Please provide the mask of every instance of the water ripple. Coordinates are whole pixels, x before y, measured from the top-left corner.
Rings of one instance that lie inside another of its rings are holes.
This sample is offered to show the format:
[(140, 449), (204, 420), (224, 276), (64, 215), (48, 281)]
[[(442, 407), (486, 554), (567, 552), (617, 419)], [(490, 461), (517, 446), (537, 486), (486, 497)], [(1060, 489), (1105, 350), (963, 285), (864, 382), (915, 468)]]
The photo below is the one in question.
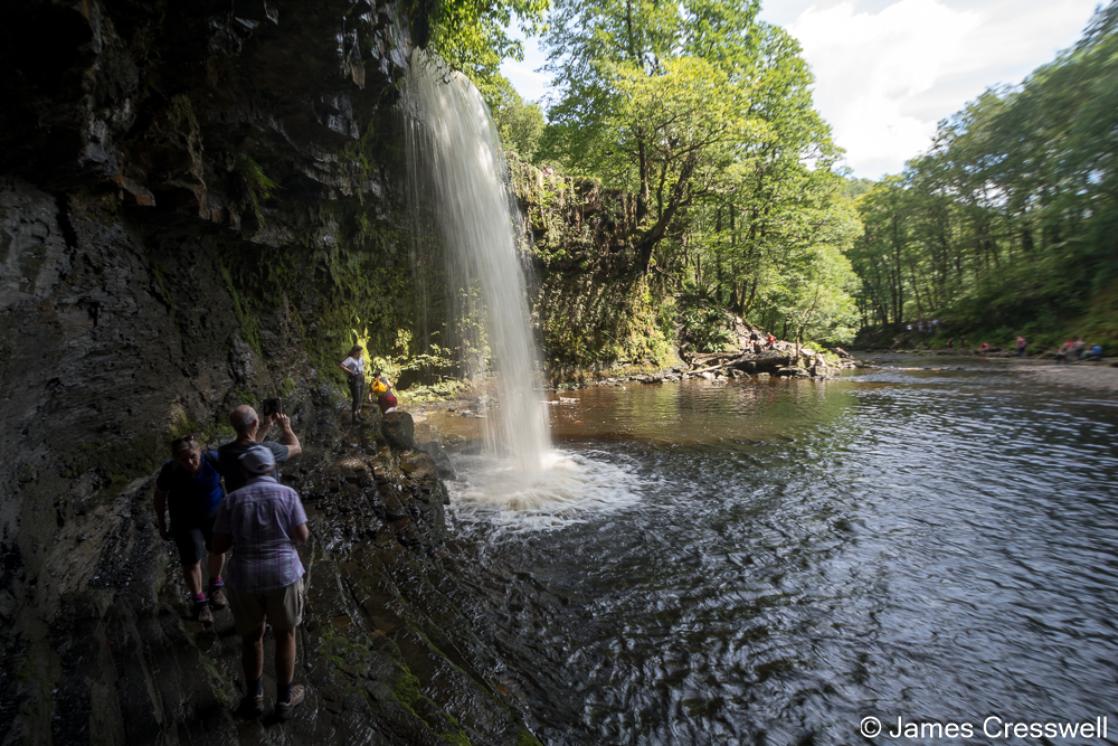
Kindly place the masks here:
[[(455, 505), (456, 516), (470, 515), (462, 549), (477, 551), (476, 578), (460, 597), (505, 655), (542, 735), (551, 743), (853, 743), (862, 715), (916, 719), (1085, 718), (1109, 713), (1118, 697), (1118, 626), (1113, 615), (1118, 576), (1118, 408), (1071, 392), (1027, 383), (1005, 369), (971, 363), (965, 370), (882, 370), (836, 382), (712, 387), (699, 384), (590, 390), (556, 415), (555, 429), (569, 451), (592, 463), (618, 465), (608, 480), (593, 482), (599, 499), (582, 504), (575, 519), (515, 533), (516, 511), (500, 516)], [(609, 490), (632, 499), (602, 500)]]

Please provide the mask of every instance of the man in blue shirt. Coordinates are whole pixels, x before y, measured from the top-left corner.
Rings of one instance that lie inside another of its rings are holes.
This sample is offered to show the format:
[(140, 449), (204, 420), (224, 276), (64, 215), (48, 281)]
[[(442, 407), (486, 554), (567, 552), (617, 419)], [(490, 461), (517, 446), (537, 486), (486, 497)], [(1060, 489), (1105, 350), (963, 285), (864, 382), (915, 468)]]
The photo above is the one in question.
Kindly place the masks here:
[[(212, 526), (225, 494), (217, 464), (217, 452), (204, 450), (192, 434), (173, 441), (171, 445), (172, 459), (166, 462), (157, 476), (154, 503), (160, 535), (164, 539), (175, 539), (185, 580), (193, 602), (195, 618), (207, 627), (214, 621), (210, 607), (223, 608), (226, 604), (223, 581), (221, 576), (224, 560), (223, 553), (212, 552)], [(209, 596), (203, 591), (201, 561), (207, 554), (210, 583)], [(169, 507), (171, 528), (168, 532), (166, 518)]]

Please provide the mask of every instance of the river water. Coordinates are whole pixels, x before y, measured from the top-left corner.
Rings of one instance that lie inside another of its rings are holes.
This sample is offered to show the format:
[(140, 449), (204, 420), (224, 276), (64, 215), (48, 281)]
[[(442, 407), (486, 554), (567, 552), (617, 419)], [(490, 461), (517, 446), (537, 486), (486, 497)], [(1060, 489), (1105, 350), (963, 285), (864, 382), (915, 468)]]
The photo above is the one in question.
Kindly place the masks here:
[[(632, 384), (567, 392), (551, 407), (559, 480), (569, 480), (553, 502), (485, 497), (495, 489), (481, 457), (457, 455), (461, 479), (452, 486), (452, 518), (467, 591), (457, 601), (475, 612), (479, 633), (500, 651), (508, 667), (492, 674), (525, 702), (541, 737), (548, 743), (858, 743), (861, 719), (974, 722), (982, 744), (981, 720), (993, 714), (1007, 720), (1068, 720), (1110, 715), (1111, 743), (1118, 737), (1118, 403), (1108, 394), (1038, 384), (1007, 362), (894, 357), (877, 361), (887, 366), (824, 382)], [(452, 416), (435, 425), (453, 430)]]

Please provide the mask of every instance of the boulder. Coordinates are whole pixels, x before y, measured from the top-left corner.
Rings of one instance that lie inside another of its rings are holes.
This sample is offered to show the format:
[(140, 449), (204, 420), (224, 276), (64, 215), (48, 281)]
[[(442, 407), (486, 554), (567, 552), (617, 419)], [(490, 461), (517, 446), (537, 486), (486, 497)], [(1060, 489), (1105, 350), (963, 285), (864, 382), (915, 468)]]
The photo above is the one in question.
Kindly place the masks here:
[(401, 411), (387, 413), (383, 416), (382, 427), (382, 433), (386, 441), (396, 450), (410, 450), (415, 448), (415, 428), (413, 419), (409, 413)]
[(417, 444), (416, 448), (430, 456), (434, 464), (437, 476), (441, 479), (455, 479), (456, 475), (451, 462), (450, 458), (442, 444), (436, 441), (430, 441), (423, 443)]
[(413, 480), (424, 481), (434, 479), (437, 472), (436, 463), (430, 455), (420, 450), (410, 450), (402, 453), (399, 458), (400, 469)]
[(804, 368), (796, 366), (788, 366), (779, 368), (775, 371), (775, 375), (779, 377), (809, 377), (810, 375), (809, 371)]
[(794, 355), (780, 350), (766, 350), (760, 353), (749, 353), (734, 361), (732, 366), (748, 373), (763, 372), (775, 373), (779, 368), (796, 366), (797, 361)]
[(408, 509), (406, 496), (402, 494), (397, 490), (389, 490), (383, 496), (383, 504), (387, 519), (393, 521), (402, 519), (408, 517), (410, 514)]

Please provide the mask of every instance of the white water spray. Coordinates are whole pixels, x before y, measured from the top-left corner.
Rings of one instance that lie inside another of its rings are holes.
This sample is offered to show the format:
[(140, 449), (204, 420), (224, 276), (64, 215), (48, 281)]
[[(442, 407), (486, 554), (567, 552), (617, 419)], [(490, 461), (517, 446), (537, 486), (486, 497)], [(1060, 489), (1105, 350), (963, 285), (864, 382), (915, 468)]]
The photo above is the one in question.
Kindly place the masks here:
[(487, 413), (486, 438), (490, 454), (512, 458), (518, 469), (535, 472), (545, 468), (545, 456), (551, 447), (537, 354), (530, 330), (526, 285), (517, 256), (514, 204), (505, 186), (507, 167), (495, 126), (477, 89), (462, 75), (442, 70), (418, 50), (408, 70), (406, 89), (409, 110), (407, 138), (409, 172), (413, 195), (429, 195), (434, 215), (453, 263), (467, 290), (480, 287), (486, 322), (486, 338), (494, 366), (497, 406)]

